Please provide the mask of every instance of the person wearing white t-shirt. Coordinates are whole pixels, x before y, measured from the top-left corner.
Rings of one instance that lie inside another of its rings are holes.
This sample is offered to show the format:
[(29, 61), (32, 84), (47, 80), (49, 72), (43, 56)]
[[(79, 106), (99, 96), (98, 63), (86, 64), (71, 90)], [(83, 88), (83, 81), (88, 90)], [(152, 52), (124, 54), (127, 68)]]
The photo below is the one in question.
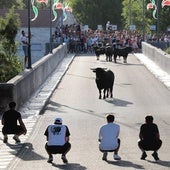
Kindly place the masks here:
[(22, 30), (21, 41), (22, 48), (24, 52), (25, 57), (24, 62), (24, 63), (25, 68), (28, 60), (28, 35), (27, 37), (24, 31), (25, 30)]
[(103, 155), (102, 159), (106, 161), (107, 161), (107, 156), (108, 152), (114, 152), (114, 158), (115, 160), (119, 160), (122, 158), (118, 155), (118, 151), (120, 146), (120, 139), (118, 138), (120, 130), (120, 126), (118, 124), (114, 123), (114, 120), (115, 118), (113, 114), (109, 114), (106, 116), (107, 122), (108, 123), (104, 125), (100, 128), (99, 133), (99, 139), (98, 139), (100, 143), (99, 146), (100, 151), (104, 154)]
[(48, 163), (52, 163), (53, 159), (52, 153), (53, 154), (62, 154), (61, 158), (65, 164), (66, 163), (68, 162), (66, 155), (69, 151), (71, 148), (71, 144), (69, 142), (69, 138), (70, 134), (69, 130), (67, 126), (62, 124), (62, 119), (60, 118), (56, 118), (54, 122), (54, 124), (48, 126), (44, 134), (47, 138), (47, 142), (45, 146), (45, 148), (49, 156)]

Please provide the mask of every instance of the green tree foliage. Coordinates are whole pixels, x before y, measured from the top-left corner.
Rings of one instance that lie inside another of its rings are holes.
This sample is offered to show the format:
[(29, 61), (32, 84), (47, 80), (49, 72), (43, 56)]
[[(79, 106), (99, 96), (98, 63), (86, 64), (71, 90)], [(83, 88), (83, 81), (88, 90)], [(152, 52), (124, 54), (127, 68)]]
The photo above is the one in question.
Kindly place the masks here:
[(120, 30), (121, 26), (121, 14), (122, 8), (121, 1), (119, 0), (92, 0), (94, 1), (88, 0), (70, 0), (69, 3), (70, 3), (73, 10), (73, 13), (78, 21), (83, 24), (88, 24), (90, 28), (95, 29), (98, 27), (96, 26), (100, 24), (105, 28), (107, 21), (109, 21), (111, 22), (111, 24), (117, 25)]
[(17, 49), (17, 45), (15, 42), (15, 38), (17, 34), (19, 23), (19, 19), (18, 15), (14, 13), (14, 8), (13, 8), (9, 10), (9, 13), (7, 13), (5, 18), (0, 18), (0, 82), (5, 82), (7, 81), (16, 75), (21, 72), (22, 68), (22, 63), (19, 61), (17, 56), (16, 55)]
[(0, 8), (3, 9), (9, 9), (14, 6), (15, 9), (23, 9), (24, 5), (23, 0), (0, 0)]
[[(150, 25), (156, 25), (157, 23), (157, 19), (153, 18), (153, 9), (148, 9), (147, 11), (147, 4), (151, 2), (147, 0), (123, 0), (123, 7), (122, 11), (123, 23), (125, 28), (128, 29), (130, 25), (136, 25), (137, 30), (141, 32), (143, 28), (143, 24), (144, 24), (146, 33), (147, 32), (150, 32)], [(159, 1), (159, 23), (160, 31), (165, 32), (167, 28), (170, 24), (169, 20), (170, 16), (170, 8), (168, 7), (161, 8), (161, 2), (163, 1)], [(144, 4), (144, 8), (143, 7), (143, 2)], [(143, 9), (144, 10), (144, 14), (143, 11)]]

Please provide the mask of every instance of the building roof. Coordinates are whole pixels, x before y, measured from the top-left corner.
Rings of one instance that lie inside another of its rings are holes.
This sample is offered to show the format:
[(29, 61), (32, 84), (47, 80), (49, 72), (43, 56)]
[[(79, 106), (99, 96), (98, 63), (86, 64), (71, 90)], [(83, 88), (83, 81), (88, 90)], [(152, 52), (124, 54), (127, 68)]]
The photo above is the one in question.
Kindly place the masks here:
[[(39, 13), (37, 19), (33, 21), (31, 21), (30, 26), (33, 27), (49, 27), (50, 25), (50, 10), (48, 9), (44, 10), (40, 10), (38, 11)], [(15, 12), (19, 14), (19, 16), (21, 23), (21, 27), (28, 27), (28, 9), (23, 9), (25, 10), (15, 10)], [(58, 20), (62, 13), (61, 9), (60, 11), (59, 9), (57, 12), (58, 17), (56, 18), (58, 19), (53, 22), (52, 23), (52, 27), (55, 27)], [(9, 11), (6, 9), (0, 9), (0, 17), (5, 17), (5, 14)], [(32, 8), (30, 12), (31, 19), (34, 18), (34, 14), (32, 10)], [(51, 19), (55, 18), (54, 17), (52, 14)]]

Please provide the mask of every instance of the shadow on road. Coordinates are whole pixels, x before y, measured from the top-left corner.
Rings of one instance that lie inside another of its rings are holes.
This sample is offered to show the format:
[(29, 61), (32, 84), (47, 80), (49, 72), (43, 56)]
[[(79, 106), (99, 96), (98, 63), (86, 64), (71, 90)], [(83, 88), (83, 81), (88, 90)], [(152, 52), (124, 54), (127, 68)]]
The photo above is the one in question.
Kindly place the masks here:
[(67, 170), (86, 170), (87, 168), (83, 166), (82, 166), (79, 164), (73, 163), (69, 163), (64, 165), (60, 165), (58, 164), (52, 163), (52, 166), (56, 167), (60, 169)]
[(106, 99), (105, 101), (116, 106), (125, 107), (128, 105), (133, 104), (132, 102), (127, 101), (116, 98), (112, 99)]
[(166, 167), (170, 167), (170, 161), (164, 161), (160, 160), (156, 162), (154, 161), (147, 160), (148, 162), (153, 163)]
[(126, 161), (122, 160), (120, 161), (107, 161), (107, 163), (118, 166), (125, 167), (132, 167), (136, 169), (143, 169), (145, 168), (141, 165), (135, 164), (129, 161)]
[(11, 144), (7, 144), (7, 146), (8, 146), (12, 149), (14, 150), (10, 152), (13, 154), (14, 153), (17, 153), (15, 152), (17, 149), (18, 153), (14, 155), (16, 155), (16, 156), (23, 160), (28, 161), (37, 160), (41, 160), (46, 159), (46, 158), (42, 156), (35, 152), (32, 144), (30, 143), (22, 143), (18, 145), (22, 145), (22, 146), (18, 151), (18, 149), (17, 145)]

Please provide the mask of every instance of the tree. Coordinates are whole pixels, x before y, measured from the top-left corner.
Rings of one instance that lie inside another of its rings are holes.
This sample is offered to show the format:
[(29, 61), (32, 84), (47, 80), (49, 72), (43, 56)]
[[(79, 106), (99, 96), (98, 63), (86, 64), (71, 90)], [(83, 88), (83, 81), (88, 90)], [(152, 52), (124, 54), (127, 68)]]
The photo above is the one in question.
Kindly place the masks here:
[(13, 5), (15, 9), (23, 9), (24, 5), (23, 0), (8, 0), (10, 1), (6, 0), (0, 0), (0, 8), (3, 9), (10, 9)]
[(111, 24), (118, 25), (118, 28), (121, 28), (121, 12), (122, 8), (121, 1), (119, 0), (102, 0), (104, 1), (98, 0), (92, 0), (94, 1), (88, 0), (69, 0), (70, 4), (73, 10), (73, 13), (78, 21), (83, 24), (88, 24), (90, 28), (95, 29), (97, 28), (97, 25), (101, 25), (105, 27), (105, 26), (108, 20), (109, 22), (110, 20)]
[(17, 45), (15, 42), (15, 37), (16, 37), (19, 25), (19, 19), (18, 15), (14, 13), (14, 8), (11, 8), (4, 19), (2, 18), (0, 18), (0, 82), (5, 82), (7, 81), (16, 75), (21, 72), (22, 68), (22, 63), (21, 63), (16, 55), (17, 49)]
[[(154, 18), (153, 17), (153, 9), (151, 9), (147, 10), (147, 4), (150, 2), (146, 0), (123, 0), (123, 4), (122, 15), (124, 22), (123, 24), (126, 29), (129, 29), (130, 24), (131, 25), (135, 25), (138, 31), (142, 33), (143, 25), (145, 26), (145, 32), (149, 33), (150, 31), (150, 25), (156, 25), (158, 20)], [(159, 7), (158, 5), (159, 13), (159, 30), (165, 32), (170, 23), (169, 24), (170, 12), (170, 8), (168, 7), (161, 8), (161, 1), (159, 1)], [(144, 16), (143, 13), (143, 9), (144, 11)], [(143, 5), (144, 2), (144, 7)]]

